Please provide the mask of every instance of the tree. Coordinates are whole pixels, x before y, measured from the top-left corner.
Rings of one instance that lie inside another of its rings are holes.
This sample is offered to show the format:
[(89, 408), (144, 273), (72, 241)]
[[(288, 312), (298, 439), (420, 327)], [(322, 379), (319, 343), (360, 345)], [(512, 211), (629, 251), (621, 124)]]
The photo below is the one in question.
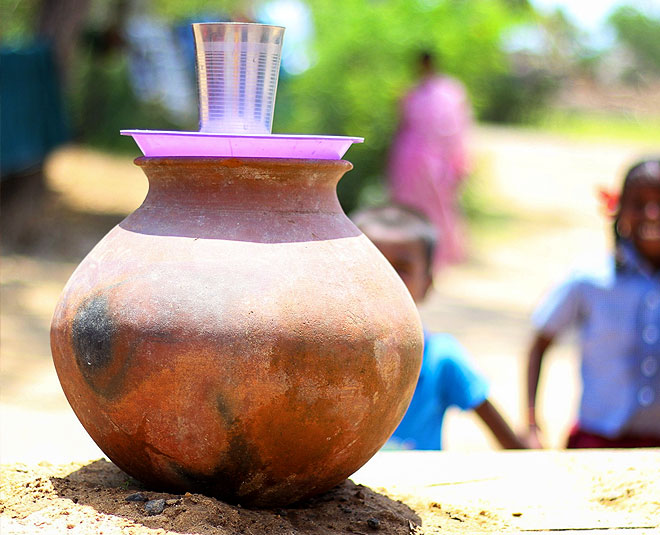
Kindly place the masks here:
[(51, 43), (60, 75), (63, 81), (68, 80), (75, 47), (79, 40), (81, 33), (90, 5), (90, 0), (41, 0), (38, 11), (37, 36)]
[(33, 32), (29, 32), (28, 25), (15, 24), (13, 29), (34, 35), (35, 42), (28, 44), (30, 39), (23, 39), (23, 46), (14, 50), (3, 50), (2, 71), (3, 78), (0, 119), (2, 123), (0, 136), (3, 155), (2, 170), (2, 207), (3, 239), (5, 246), (23, 246), (29, 244), (34, 234), (47, 191), (43, 171), (43, 162), (48, 152), (67, 138), (67, 122), (64, 115), (61, 89), (62, 81), (67, 80), (71, 69), (73, 54), (89, 5), (89, 0), (43, 0), (20, 12), (28, 20), (36, 20)]
[(629, 48), (638, 62), (640, 68), (660, 76), (660, 18), (654, 18), (631, 6), (623, 6), (614, 11), (607, 21), (616, 30), (618, 41)]

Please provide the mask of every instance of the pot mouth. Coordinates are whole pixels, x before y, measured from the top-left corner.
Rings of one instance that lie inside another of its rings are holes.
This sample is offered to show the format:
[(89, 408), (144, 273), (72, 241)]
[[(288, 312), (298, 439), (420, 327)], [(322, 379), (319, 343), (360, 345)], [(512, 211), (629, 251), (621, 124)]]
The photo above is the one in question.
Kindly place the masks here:
[(220, 157), (198, 156), (174, 156), (152, 157), (141, 156), (134, 160), (135, 165), (145, 168), (155, 167), (186, 168), (229, 168), (287, 170), (334, 170), (347, 172), (353, 169), (353, 164), (347, 160), (337, 159), (332, 160), (304, 158), (270, 158), (248, 157)]

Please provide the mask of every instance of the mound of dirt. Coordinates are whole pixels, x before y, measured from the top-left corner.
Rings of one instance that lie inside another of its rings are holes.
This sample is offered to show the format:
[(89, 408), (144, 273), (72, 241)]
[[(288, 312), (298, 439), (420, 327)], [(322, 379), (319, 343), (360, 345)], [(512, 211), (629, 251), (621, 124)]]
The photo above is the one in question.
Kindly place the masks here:
[(285, 508), (255, 510), (227, 504), (211, 497), (188, 493), (181, 495), (150, 491), (106, 460), (98, 460), (88, 464), (51, 465), (44, 462), (34, 468), (19, 464), (4, 466), (1, 473), (2, 485), (0, 512), (0, 529), (3, 533), (26, 534), (38, 533), (107, 534), (119, 533), (132, 535), (153, 534), (189, 534), (212, 535), (239, 534), (300, 534), (329, 535), (342, 533), (395, 535), (415, 533), (420, 523), (420, 517), (406, 505), (348, 480), (330, 491), (305, 502)]

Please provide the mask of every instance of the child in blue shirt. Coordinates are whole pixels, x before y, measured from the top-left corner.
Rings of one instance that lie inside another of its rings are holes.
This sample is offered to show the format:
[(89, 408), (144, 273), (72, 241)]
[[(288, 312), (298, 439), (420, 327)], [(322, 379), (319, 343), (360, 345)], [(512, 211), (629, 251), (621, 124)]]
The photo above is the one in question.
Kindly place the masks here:
[(583, 387), (577, 424), (571, 432), (567, 444), (569, 448), (628, 447), (660, 447), (660, 158), (641, 162), (630, 169), (625, 178), (614, 223), (615, 252), (607, 268), (598, 273), (576, 273), (553, 291), (535, 312), (533, 319), (537, 332), (530, 349), (528, 370), (529, 438), (532, 445), (541, 447), (541, 435), (536, 422), (536, 394), (543, 356), (559, 335), (571, 327), (578, 327), (580, 332), (581, 372)]
[[(388, 447), (410, 449), (441, 450), (441, 433), (443, 420), (447, 407), (456, 406), (464, 410), (474, 410), (484, 421), (504, 448), (523, 448), (523, 444), (488, 399), (488, 382), (472, 368), (461, 345), (449, 334), (432, 334), (424, 332), (424, 353), (419, 379), (408, 410), (388, 443)], [(387, 205), (361, 211), (353, 216), (353, 221), (385, 256), (403, 280), (416, 303), (421, 303), (432, 284), (432, 261), (437, 244), (434, 230), (429, 221), (412, 209), (399, 205)]]

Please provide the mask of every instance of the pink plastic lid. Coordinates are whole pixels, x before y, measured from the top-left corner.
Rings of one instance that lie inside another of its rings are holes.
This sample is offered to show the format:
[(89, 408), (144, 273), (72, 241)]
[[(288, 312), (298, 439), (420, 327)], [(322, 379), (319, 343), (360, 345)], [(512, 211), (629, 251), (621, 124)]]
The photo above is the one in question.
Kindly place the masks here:
[(226, 134), (184, 131), (120, 130), (122, 135), (132, 136), (145, 156), (154, 157), (181, 156), (218, 157), (298, 158), (303, 159), (341, 159), (353, 143), (362, 143), (365, 139), (357, 137), (274, 134), (269, 135), (249, 134)]

